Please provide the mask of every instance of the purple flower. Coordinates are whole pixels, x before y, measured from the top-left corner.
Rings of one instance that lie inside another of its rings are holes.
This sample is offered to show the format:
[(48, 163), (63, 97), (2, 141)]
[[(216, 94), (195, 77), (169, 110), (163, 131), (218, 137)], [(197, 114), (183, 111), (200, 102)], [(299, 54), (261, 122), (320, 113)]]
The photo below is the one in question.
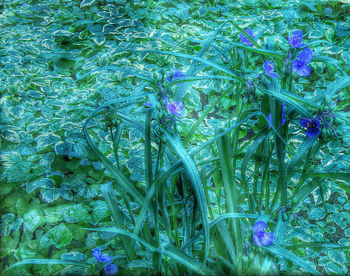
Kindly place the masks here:
[(307, 47), (298, 55), (297, 59), (294, 60), (292, 64), (292, 70), (293, 72), (297, 72), (299, 76), (306, 77), (304, 76), (309, 76), (311, 72), (311, 70), (308, 64), (311, 62), (312, 58), (312, 52), (309, 47)]
[(304, 46), (306, 45), (302, 42), (303, 38), (303, 32), (301, 30), (297, 30), (293, 32), (291, 36), (288, 36), (288, 41), (291, 47), (294, 48), (299, 48)]
[[(182, 72), (180, 70), (174, 69), (174, 70), (169, 73), (168, 72), (168, 77), (166, 78), (169, 83), (176, 79), (186, 77), (186, 75)], [(177, 84), (179, 85), (182, 83)]]
[(119, 270), (117, 266), (117, 265), (110, 263), (105, 267), (105, 272), (106, 276), (113, 275), (115, 275), (118, 271)]
[(272, 244), (275, 240), (275, 238), (274, 233), (270, 232), (265, 232), (267, 225), (264, 221), (258, 221), (254, 224), (253, 229), (253, 240), (256, 244), (259, 248), (260, 247), (263, 245), (268, 245)]
[[(248, 40), (246, 36), (240, 33), (240, 36), (241, 42), (247, 45), (251, 46), (254, 44)], [(244, 31), (249, 34), (250, 37), (254, 39), (253, 31), (251, 29), (248, 29), (244, 30)]]
[(307, 136), (311, 138), (312, 138), (319, 135), (320, 131), (320, 123), (318, 118), (317, 117), (313, 119), (309, 119), (305, 118), (300, 119), (300, 125), (307, 128), (306, 133)]
[(169, 113), (170, 113), (177, 116), (182, 117), (184, 116), (180, 113), (183, 109), (183, 104), (184, 103), (175, 101), (174, 103), (170, 103), (169, 98), (167, 97), (165, 97), (165, 105)]
[(265, 60), (265, 62), (263, 66), (265, 71), (269, 76), (275, 78), (280, 76), (278, 74), (274, 72), (274, 66), (273, 62), (269, 60)]
[(112, 257), (107, 255), (102, 255), (102, 251), (100, 249), (96, 248), (95, 247), (92, 254), (97, 260), (97, 261), (101, 263), (110, 262), (112, 261)]

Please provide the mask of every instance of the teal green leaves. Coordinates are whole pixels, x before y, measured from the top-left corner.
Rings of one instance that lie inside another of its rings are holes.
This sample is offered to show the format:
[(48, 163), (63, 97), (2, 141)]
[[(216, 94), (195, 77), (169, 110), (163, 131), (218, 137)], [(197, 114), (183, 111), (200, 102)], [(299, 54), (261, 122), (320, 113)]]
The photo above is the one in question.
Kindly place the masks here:
[[(206, 1), (132, 1), (103, 1), (89, 0), (67, 1), (45, 0), (29, 1), (12, 0), (2, 3), (0, 51), (1, 136), (0, 206), (2, 214), (0, 230), (2, 242), (0, 270), (11, 269), (7, 274), (30, 275), (67, 274), (72, 275), (99, 274), (99, 267), (90, 264), (92, 248), (97, 247), (114, 257), (123, 275), (134, 275), (146, 273), (180, 274), (288, 274), (347, 273), (349, 246), (349, 156), (349, 89), (350, 85), (349, 22), (343, 20), (346, 4), (291, 1), (284, 6), (278, 1)], [(290, 74), (291, 64), (303, 49), (302, 43), (288, 43), (287, 35), (298, 29), (303, 32), (303, 42), (314, 54), (310, 67), (312, 72), (307, 79)], [(316, 142), (304, 141), (305, 131), (298, 123), (301, 118), (315, 118), (324, 112), (335, 114), (330, 123), (334, 130), (322, 126)], [(254, 221), (268, 216), (269, 229), (275, 229), (276, 240), (272, 248), (251, 246)], [(173, 101), (182, 101), (186, 110), (183, 117), (169, 118), (164, 102), (166, 96)], [(274, 71), (281, 77), (273, 79), (264, 74), (264, 60), (273, 61)], [(166, 82), (167, 73), (176, 68), (185, 72), (186, 78)], [(286, 103), (285, 124), (280, 125), (282, 103)], [(268, 127), (267, 115), (272, 114), (273, 127)], [(152, 102), (152, 108), (147, 111), (142, 103)], [(251, 34), (251, 38), (241, 43), (239, 38)], [(97, 232), (85, 232), (89, 225)], [(215, 134), (215, 127), (223, 129)]]
[(317, 207), (313, 209), (312, 209), (310, 213), (309, 214), (309, 219), (317, 221), (320, 220), (325, 217), (326, 213), (324, 209), (325, 208)]
[(1, 236), (6, 236), (10, 235), (12, 231), (18, 231), (21, 226), (23, 222), (23, 220), (24, 219), (20, 218), (15, 219), (15, 214), (13, 213), (8, 213), (6, 214), (1, 216), (0, 233)]
[(55, 187), (55, 181), (50, 178), (40, 178), (40, 179), (32, 181), (26, 184), (26, 190), (29, 194), (30, 193), (34, 191), (38, 188), (54, 189)]
[(45, 223), (45, 221), (41, 210), (39, 209), (32, 209), (24, 215), (23, 219), (24, 221), (24, 225), (30, 232), (34, 232), (39, 226)]
[(60, 140), (60, 137), (57, 135), (53, 133), (46, 133), (39, 135), (36, 139), (36, 143), (38, 151), (40, 151), (47, 148), (48, 147), (55, 144), (56, 143)]
[(3, 166), (3, 170), (2, 177), (6, 177), (8, 182), (19, 182), (29, 180), (35, 176), (30, 173), (32, 168), (32, 162), (23, 160), (23, 159), (19, 153), (12, 151), (14, 152), (4, 153), (1, 155), (1, 159)]
[(71, 231), (66, 227), (64, 223), (62, 223), (57, 226), (56, 226), (45, 233), (40, 240), (40, 245), (44, 247), (55, 246), (56, 248), (60, 248), (65, 246), (69, 244), (72, 240), (73, 236)]
[(92, 5), (97, 1), (95, 0), (82, 0), (80, 4), (80, 8), (81, 8), (87, 7)]

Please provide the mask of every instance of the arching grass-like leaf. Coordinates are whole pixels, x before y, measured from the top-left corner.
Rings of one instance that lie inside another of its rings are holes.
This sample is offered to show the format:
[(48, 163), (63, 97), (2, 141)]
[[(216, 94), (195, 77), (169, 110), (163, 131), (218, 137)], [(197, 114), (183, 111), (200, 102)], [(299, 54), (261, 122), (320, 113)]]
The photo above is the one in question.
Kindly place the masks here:
[(271, 245), (269, 246), (263, 246), (266, 250), (275, 255), (283, 257), (287, 259), (296, 265), (302, 268), (309, 273), (313, 275), (322, 275), (308, 263), (298, 256), (287, 250), (276, 245)]
[[(118, 203), (114, 197), (113, 193), (112, 184), (108, 183), (106, 184), (101, 185), (101, 188), (102, 194), (105, 199), (112, 216), (114, 224), (116, 225), (116, 228), (120, 228), (121, 229), (126, 230), (124, 217), (123, 214), (119, 208)], [(130, 240), (126, 240), (124, 237), (120, 239), (122, 240), (123, 248), (127, 255), (129, 260), (132, 260), (134, 256), (134, 244), (130, 244)]]
[(178, 249), (171, 245), (166, 243), (162, 243), (159, 248), (154, 247), (154, 246), (138, 236), (134, 234), (124, 230), (118, 229), (111, 227), (105, 228), (83, 228), (86, 230), (96, 231), (111, 232), (127, 236), (131, 238), (140, 243), (153, 252), (157, 252), (165, 255), (169, 257), (179, 263), (180, 263), (196, 273), (203, 275), (215, 275), (214, 272), (192, 258), (188, 256)]
[[(213, 220), (209, 223), (209, 228), (211, 228), (220, 222), (221, 222), (227, 219), (238, 219), (242, 218), (255, 219), (261, 218), (261, 216), (259, 215), (254, 214), (234, 213), (226, 213), (219, 216)], [(204, 230), (200, 230), (195, 236), (188, 241), (188, 243), (184, 244), (182, 248), (186, 248), (196, 241), (202, 234)], [(267, 221), (269, 219), (269, 215), (265, 215)]]
[[(120, 185), (132, 196), (134, 197), (136, 201), (142, 205), (144, 200), (144, 198), (141, 194), (128, 180), (121, 172), (120, 170), (113, 165), (111, 161), (106, 158), (104, 154), (102, 154), (99, 150), (94, 144), (91, 139), (87, 129), (87, 125), (88, 121), (94, 117), (90, 116), (86, 122), (83, 129), (84, 134), (86, 138), (88, 144), (97, 157), (99, 158), (101, 162), (111, 173), (115, 178)], [(102, 111), (98, 112), (93, 115), (96, 116), (100, 113), (105, 113)]]
[(87, 268), (88, 268), (92, 267), (90, 265), (83, 262), (72, 261), (57, 259), (27, 259), (22, 261), (21, 261), (14, 264), (7, 268), (3, 271), (4, 274), (10, 270), (16, 267), (29, 264), (34, 265), (70, 265), (79, 266)]
[(165, 134), (171, 146), (175, 150), (184, 166), (190, 179), (192, 185), (197, 199), (202, 219), (203, 226), (204, 232), (204, 261), (207, 258), (209, 250), (209, 233), (208, 214), (207, 205), (203, 185), (201, 181), (199, 173), (192, 159), (183, 147), (178, 137), (166, 131), (165, 130)]
[(333, 95), (342, 89), (350, 85), (350, 76), (343, 76), (338, 78), (329, 85), (328, 86), (325, 92), (325, 97), (326, 97), (330, 100), (332, 99)]

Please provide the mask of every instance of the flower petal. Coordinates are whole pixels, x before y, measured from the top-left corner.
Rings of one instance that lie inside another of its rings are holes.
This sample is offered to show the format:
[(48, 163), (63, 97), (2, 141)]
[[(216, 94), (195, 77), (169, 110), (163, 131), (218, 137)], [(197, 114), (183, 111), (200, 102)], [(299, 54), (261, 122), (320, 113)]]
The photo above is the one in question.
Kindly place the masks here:
[(301, 118), (299, 122), (302, 127), (307, 127), (307, 124), (311, 122), (312, 120), (313, 119)]
[(299, 66), (299, 61), (300, 60), (296, 59), (292, 62), (292, 71), (295, 72), (298, 70)]
[(114, 264), (110, 264), (112, 263), (108, 264), (105, 268), (105, 270), (106, 276), (113, 275), (115, 275), (118, 271), (119, 270), (117, 266)]
[(267, 224), (263, 221), (258, 221), (254, 224), (253, 228), (253, 232), (258, 235), (261, 235), (259, 234), (264, 233), (265, 229), (267, 228)]
[(303, 77), (308, 76), (311, 74), (311, 69), (308, 65), (304, 64), (303, 65), (299, 67), (297, 71), (299, 76)]
[(100, 249), (96, 248), (94, 248), (92, 253), (93, 257), (95, 257), (99, 262), (100, 260), (101, 255), (102, 257), (102, 251)]
[(312, 52), (309, 47), (305, 48), (299, 55), (299, 57), (304, 63), (309, 64), (311, 62), (313, 53)]
[(112, 261), (113, 259), (111, 256), (107, 255), (102, 255), (100, 258), (100, 262), (105, 263), (107, 262), (108, 263)]
[(275, 78), (279, 77), (279, 75), (277, 73), (273, 72), (272, 72), (268, 74), (269, 76)]
[(253, 240), (258, 247), (261, 247), (262, 244), (261, 244), (259, 236), (253, 233)]
[(320, 129), (316, 127), (312, 128), (308, 128), (306, 132), (306, 135), (311, 138), (312, 138), (319, 135), (320, 131)]
[[(248, 40), (245, 35), (244, 35), (240, 33), (240, 36), (241, 42), (247, 45), (251, 46), (254, 44)], [(253, 31), (251, 29), (248, 29), (244, 30), (244, 31), (249, 34), (250, 37), (254, 39)]]
[(265, 233), (263, 237), (260, 237), (260, 240), (261, 244), (267, 246), (265, 245), (269, 245), (271, 244), (275, 241), (275, 237), (273, 232), (268, 232), (266, 233)]

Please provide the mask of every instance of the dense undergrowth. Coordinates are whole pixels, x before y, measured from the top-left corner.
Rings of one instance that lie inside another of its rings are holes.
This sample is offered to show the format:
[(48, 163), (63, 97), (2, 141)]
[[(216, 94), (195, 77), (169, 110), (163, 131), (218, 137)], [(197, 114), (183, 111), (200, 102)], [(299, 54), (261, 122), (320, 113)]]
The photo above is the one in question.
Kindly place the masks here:
[(350, 159), (349, 155), (350, 135), (350, 4), (345, 1), (204, 1), (132, 1), (92, 0), (74, 1), (52, 0), (14, 1), (1, 2), (0, 24), (1, 158), (1, 272), (5, 275), (147, 275), (162, 273), (166, 275), (222, 275), (300, 273), (347, 274), (350, 268)]

